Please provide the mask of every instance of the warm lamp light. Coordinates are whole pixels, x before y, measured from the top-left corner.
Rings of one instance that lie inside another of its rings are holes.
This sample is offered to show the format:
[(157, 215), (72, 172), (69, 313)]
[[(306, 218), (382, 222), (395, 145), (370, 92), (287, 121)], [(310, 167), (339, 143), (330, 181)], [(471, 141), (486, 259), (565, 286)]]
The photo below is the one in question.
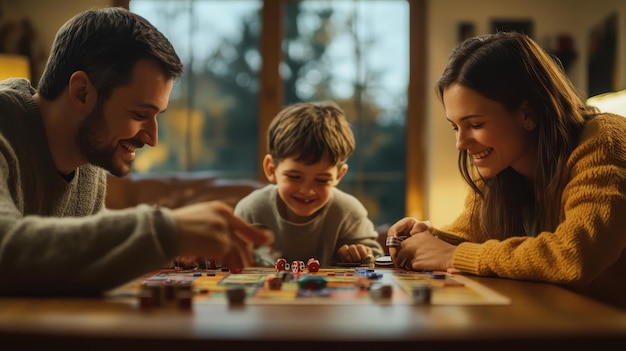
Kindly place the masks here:
[(608, 112), (617, 114), (626, 117), (626, 89), (619, 91), (602, 94), (592, 97), (587, 100), (587, 104), (599, 108), (603, 112)]
[(28, 57), (20, 55), (12, 54), (0, 54), (0, 81), (9, 78), (23, 78), (30, 79), (30, 63)]

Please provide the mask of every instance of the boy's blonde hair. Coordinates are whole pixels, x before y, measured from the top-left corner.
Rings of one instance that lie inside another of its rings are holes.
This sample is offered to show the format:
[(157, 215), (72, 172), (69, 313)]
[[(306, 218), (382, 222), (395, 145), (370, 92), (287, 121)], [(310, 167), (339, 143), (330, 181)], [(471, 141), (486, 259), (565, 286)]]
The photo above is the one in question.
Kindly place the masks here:
[(343, 112), (334, 102), (326, 101), (322, 102), (310, 103), (305, 102), (292, 104), (280, 111), (270, 124), (268, 132), (268, 152), (272, 157), (275, 163), (279, 162), (288, 157), (294, 157), (296, 161), (303, 161), (307, 164), (314, 164), (326, 157), (333, 164), (339, 166), (345, 163), (355, 149), (355, 141), (352, 129)]

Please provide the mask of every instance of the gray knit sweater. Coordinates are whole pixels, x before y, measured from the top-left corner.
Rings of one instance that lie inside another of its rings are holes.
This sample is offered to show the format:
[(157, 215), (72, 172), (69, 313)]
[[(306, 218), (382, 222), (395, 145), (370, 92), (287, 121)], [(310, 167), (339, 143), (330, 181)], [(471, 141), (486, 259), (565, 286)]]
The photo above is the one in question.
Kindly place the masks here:
[(171, 213), (168, 209), (142, 205), (131, 209), (116, 211), (105, 210), (106, 174), (103, 169), (90, 165), (80, 166), (68, 183), (55, 168), (49, 149), (39, 109), (32, 96), (36, 92), (26, 79), (10, 79), (0, 82), (0, 294), (46, 295), (55, 294), (71, 295), (97, 294), (126, 282), (152, 270), (163, 266), (178, 252), (179, 240)]
[(383, 255), (383, 249), (377, 240), (378, 236), (373, 223), (369, 220), (367, 211), (360, 201), (353, 196), (333, 187), (329, 201), (312, 220), (306, 223), (295, 223), (285, 220), (280, 214), (278, 207), (278, 192), (276, 184), (269, 184), (264, 187), (256, 190), (238, 202), (235, 208), (235, 213), (251, 223), (265, 226), (271, 228), (275, 236), (272, 249), (291, 264), (295, 260), (307, 262), (311, 258), (317, 258), (322, 266), (334, 265), (338, 260), (336, 253), (337, 249), (345, 244), (362, 244), (371, 248), (375, 257)]

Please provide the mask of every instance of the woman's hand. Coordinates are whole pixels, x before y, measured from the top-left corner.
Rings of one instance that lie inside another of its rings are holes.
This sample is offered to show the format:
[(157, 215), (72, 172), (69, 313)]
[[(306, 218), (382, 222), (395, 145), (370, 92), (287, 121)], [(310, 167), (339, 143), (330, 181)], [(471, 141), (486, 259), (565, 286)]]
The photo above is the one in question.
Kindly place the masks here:
[(410, 270), (423, 271), (446, 270), (452, 267), (452, 259), (456, 246), (452, 245), (432, 235), (433, 231), (432, 224), (428, 221), (421, 221), (412, 217), (405, 217), (394, 224), (389, 228), (388, 233), (387, 245), (395, 267)]

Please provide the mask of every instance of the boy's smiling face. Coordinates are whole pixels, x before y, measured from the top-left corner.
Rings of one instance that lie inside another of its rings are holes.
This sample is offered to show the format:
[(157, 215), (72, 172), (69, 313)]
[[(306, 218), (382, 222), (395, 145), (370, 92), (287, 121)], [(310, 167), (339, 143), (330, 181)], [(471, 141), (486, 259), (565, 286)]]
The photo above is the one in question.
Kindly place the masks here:
[(282, 202), (285, 219), (294, 222), (304, 222), (310, 220), (329, 200), (332, 188), (336, 186), (347, 171), (348, 167), (346, 163), (338, 167), (324, 157), (320, 162), (309, 165), (302, 161), (296, 161), (296, 157), (288, 157), (276, 164), (270, 154), (266, 155), (263, 163), (265, 174), (269, 181), (277, 184), (279, 197)]

